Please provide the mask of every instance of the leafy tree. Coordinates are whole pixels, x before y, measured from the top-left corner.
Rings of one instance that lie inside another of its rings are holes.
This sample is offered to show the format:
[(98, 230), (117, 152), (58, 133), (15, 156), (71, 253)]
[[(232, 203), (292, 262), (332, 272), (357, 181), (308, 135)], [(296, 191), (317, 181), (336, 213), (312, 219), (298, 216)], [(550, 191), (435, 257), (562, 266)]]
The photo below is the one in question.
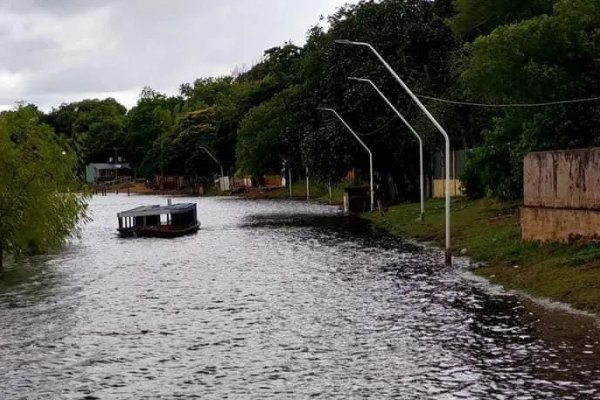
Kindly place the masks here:
[[(455, 39), (445, 22), (451, 9), (447, 1), (439, 3), (419, 0), (399, 1), (388, 0), (380, 2), (366, 1), (343, 7), (329, 19), (331, 27), (326, 34), (316, 29), (312, 30), (307, 44), (306, 65), (320, 75), (306, 80), (310, 86), (306, 89), (319, 99), (317, 104), (331, 106), (341, 113), (357, 132), (365, 134), (364, 139), (374, 152), (376, 174), (381, 183), (388, 187), (389, 193), (399, 193), (400, 198), (418, 198), (418, 153), (414, 138), (371, 87), (346, 80), (350, 76), (371, 78), (420, 131), (426, 139), (426, 149), (432, 153), (441, 147), (440, 136), (412, 102), (394, 79), (369, 50), (362, 47), (333, 45), (333, 39), (348, 39), (372, 43), (411, 88), (418, 93), (444, 93), (454, 82), (452, 55), (461, 47), (461, 43)], [(356, 166), (366, 170), (369, 164), (360, 156)], [(462, 144), (462, 138), (453, 136), (458, 144)], [(358, 144), (354, 144), (355, 151), (360, 151)]]
[(106, 162), (114, 153), (114, 148), (123, 149), (125, 137), (125, 120), (126, 108), (111, 97), (103, 100), (89, 99), (73, 103), (63, 104), (49, 113), (44, 119), (59, 134), (69, 139), (76, 150), (82, 165), (92, 162)]
[(173, 133), (177, 121), (178, 115), (184, 111), (183, 98), (176, 96), (169, 97), (146, 86), (142, 91), (136, 105), (127, 114), (126, 122), (127, 126), (127, 131), (124, 143), (125, 150), (129, 160), (136, 166), (140, 175), (145, 176), (151, 176), (159, 171), (161, 167), (161, 146), (164, 150), (164, 144)]
[(69, 235), (73, 233), (80, 222), (85, 219), (86, 205), (86, 197), (72, 191), (77, 188), (76, 167), (76, 156), (68, 145), (66, 140), (55, 135), (51, 127), (41, 122), (42, 114), (32, 105), (23, 105), (12, 111), (0, 113), (0, 268), (3, 254), (38, 253), (60, 246)]
[(498, 27), (504, 25), (523, 21), (542, 14), (551, 14), (555, 0), (454, 0), (454, 4), (457, 14), (450, 19), (449, 23), (454, 32), (459, 35), (472, 39), (482, 35), (486, 35)]
[(285, 105), (282, 96), (277, 96), (273, 99), (261, 104), (249, 111), (240, 124), (239, 139), (237, 146), (237, 158), (240, 171), (259, 178), (265, 173), (278, 171), (282, 162), (283, 145), (282, 132), (286, 129), (287, 121)]
[(208, 108), (203, 110), (194, 111), (187, 114), (181, 119), (177, 129), (178, 133), (169, 140), (165, 152), (165, 167), (167, 172), (172, 174), (181, 175), (187, 178), (190, 182), (195, 183), (200, 181), (202, 176), (206, 177), (214, 175), (213, 173), (219, 171), (219, 167), (207, 153), (206, 148), (209, 152), (215, 135), (215, 108)]
[[(541, 16), (516, 24), (499, 27), (490, 34), (475, 41), (469, 67), (461, 77), (470, 98), (499, 103), (533, 103), (592, 97), (600, 93), (600, 76), (598, 68), (597, 56), (600, 45), (600, 3), (589, 0), (568, 1), (560, 0), (556, 4), (553, 16)], [(515, 198), (521, 195), (521, 155), (529, 151), (571, 148), (600, 145), (600, 105), (596, 102), (589, 102), (522, 109), (509, 108), (494, 123), (492, 128), (485, 134), (481, 149), (476, 152), (477, 156), (468, 162), (467, 187), (483, 187), (486, 193), (498, 196)], [(498, 158), (503, 153), (508, 161), (496, 165), (501, 171), (494, 176), (497, 180), (484, 179), (481, 173), (486, 163)]]

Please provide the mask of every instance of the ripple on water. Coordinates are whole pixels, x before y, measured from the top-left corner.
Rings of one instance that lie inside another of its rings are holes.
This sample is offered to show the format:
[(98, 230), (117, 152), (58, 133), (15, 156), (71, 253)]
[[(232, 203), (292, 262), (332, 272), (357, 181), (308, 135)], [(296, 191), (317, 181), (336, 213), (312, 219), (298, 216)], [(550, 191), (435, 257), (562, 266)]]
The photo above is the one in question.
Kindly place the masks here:
[(151, 197), (95, 196), (91, 205), (93, 220), (84, 230), (82, 238), (58, 254), (30, 259), (9, 267), (0, 282), (0, 392), (5, 399), (60, 399), (281, 398), (532, 399), (600, 399), (599, 331), (588, 320), (558, 312), (545, 311), (505, 293), (492, 293), (464, 279), (458, 271), (442, 266), (440, 253), (384, 236), (360, 219), (341, 216), (334, 208), (294, 202), (250, 201), (235, 199), (183, 199), (198, 202), (203, 229), (196, 235), (172, 240), (141, 239), (123, 240), (114, 235), (116, 212), (138, 205), (165, 200)]

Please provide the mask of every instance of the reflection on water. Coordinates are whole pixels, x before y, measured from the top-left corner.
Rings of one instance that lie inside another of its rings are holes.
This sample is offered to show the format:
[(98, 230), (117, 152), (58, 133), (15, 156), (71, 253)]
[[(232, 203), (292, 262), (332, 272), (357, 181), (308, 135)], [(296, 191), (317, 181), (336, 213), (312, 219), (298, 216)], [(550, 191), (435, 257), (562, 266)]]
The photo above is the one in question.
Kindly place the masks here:
[(10, 399), (55, 399), (288, 398), (517, 399), (600, 399), (599, 331), (591, 320), (541, 309), (507, 294), (493, 293), (465, 280), (459, 271), (444, 267), (440, 253), (378, 234), (363, 220), (344, 217), (333, 208), (293, 202), (251, 201), (232, 199), (182, 199), (197, 202), (202, 229), (197, 235), (170, 240), (152, 239), (119, 239), (116, 235), (116, 212), (141, 204), (164, 202), (163, 198), (110, 196), (94, 198), (91, 207), (94, 220), (83, 231), (83, 236), (59, 254), (26, 260), (9, 268), (0, 280), (0, 397)]

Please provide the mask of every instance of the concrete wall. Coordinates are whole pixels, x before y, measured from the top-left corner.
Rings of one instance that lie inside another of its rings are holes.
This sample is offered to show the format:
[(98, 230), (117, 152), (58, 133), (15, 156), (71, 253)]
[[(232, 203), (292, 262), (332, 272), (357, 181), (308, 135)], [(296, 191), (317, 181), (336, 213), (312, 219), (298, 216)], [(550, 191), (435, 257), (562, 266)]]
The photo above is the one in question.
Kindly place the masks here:
[(587, 149), (531, 153), (524, 158), (524, 206), (521, 212), (521, 221), (522, 235), (525, 240), (566, 242), (583, 241), (600, 241), (600, 148), (591, 148)]
[[(433, 189), (432, 198), (445, 198), (445, 179), (433, 179)], [(463, 185), (461, 181), (457, 179), (451, 179), (450, 190), (450, 195), (454, 197), (455, 196), (464, 196)]]
[(600, 210), (600, 148), (589, 148), (591, 149), (532, 153), (527, 155), (524, 160), (524, 201), (526, 206), (539, 207), (564, 208)]

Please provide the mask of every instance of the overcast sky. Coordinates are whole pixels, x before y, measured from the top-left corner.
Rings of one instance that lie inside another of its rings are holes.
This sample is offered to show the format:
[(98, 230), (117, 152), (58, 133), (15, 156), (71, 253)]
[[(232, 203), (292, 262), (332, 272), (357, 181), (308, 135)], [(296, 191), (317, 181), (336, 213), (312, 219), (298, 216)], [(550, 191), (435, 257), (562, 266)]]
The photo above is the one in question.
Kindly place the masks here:
[(180, 83), (192, 82), (197, 78), (229, 74), (237, 64), (250, 66), (259, 60), (264, 50), (290, 40), (297, 45), (303, 44), (308, 27), (319, 23), (319, 15), (329, 15), (346, 2), (357, 2), (341, 0), (25, 0), (0, 0), (0, 110), (11, 108), (19, 99), (34, 104), (47, 111), (53, 106), (86, 98), (98, 98), (113, 97), (129, 108), (134, 105), (143, 86), (148, 85), (157, 90), (171, 94), (176, 94)]

